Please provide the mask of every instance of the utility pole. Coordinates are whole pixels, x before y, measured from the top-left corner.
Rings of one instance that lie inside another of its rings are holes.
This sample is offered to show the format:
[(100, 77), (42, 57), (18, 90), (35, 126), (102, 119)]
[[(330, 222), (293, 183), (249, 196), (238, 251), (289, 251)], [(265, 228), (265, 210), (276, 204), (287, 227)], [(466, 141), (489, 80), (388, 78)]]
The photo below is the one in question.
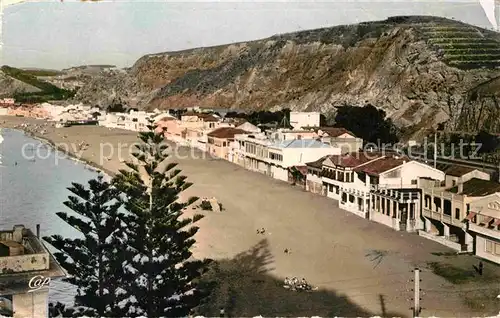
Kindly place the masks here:
[(498, 181), (500, 184), (500, 159), (498, 162)]
[(419, 269), (415, 267), (414, 272), (414, 302), (413, 313), (413, 317), (419, 317), (421, 311), (420, 304), (420, 284)]
[(437, 164), (437, 130), (434, 135), (434, 168), (436, 168)]

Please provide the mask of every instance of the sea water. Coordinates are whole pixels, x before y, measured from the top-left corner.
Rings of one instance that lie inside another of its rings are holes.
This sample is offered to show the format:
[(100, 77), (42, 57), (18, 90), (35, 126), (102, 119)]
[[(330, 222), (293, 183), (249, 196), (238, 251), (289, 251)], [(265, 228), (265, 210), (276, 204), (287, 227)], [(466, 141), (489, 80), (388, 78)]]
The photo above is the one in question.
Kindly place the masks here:
[[(0, 146), (0, 230), (8, 230), (17, 224), (21, 224), (35, 232), (37, 223), (41, 225), (40, 233), (42, 237), (57, 234), (67, 238), (72, 238), (80, 236), (78, 232), (59, 218), (55, 212), (64, 211), (71, 215), (71, 212), (63, 203), (71, 193), (66, 189), (74, 182), (85, 184), (91, 179), (97, 176), (96, 172), (89, 170), (85, 165), (72, 160), (41, 142), (28, 137), (22, 132), (16, 130), (2, 129), (1, 133), (3, 140)], [(51, 283), (50, 292), (50, 301), (72, 302), (75, 291), (71, 285), (56, 280)], [(47, 243), (46, 245), (52, 252), (54, 251)]]

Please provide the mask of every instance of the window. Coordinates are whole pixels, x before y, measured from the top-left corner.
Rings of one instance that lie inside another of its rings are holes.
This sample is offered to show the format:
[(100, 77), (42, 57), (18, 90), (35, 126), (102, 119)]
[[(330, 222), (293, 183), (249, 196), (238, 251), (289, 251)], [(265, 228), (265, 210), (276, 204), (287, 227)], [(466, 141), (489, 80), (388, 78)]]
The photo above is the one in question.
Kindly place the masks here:
[(456, 180), (452, 180), (452, 185), (453, 187), (456, 186)]
[(333, 192), (333, 185), (329, 184), (328, 187), (329, 187), (328, 191), (329, 189), (329, 192)]
[(411, 182), (412, 185), (416, 185), (417, 183), (417, 179), (412, 179)]
[(466, 212), (469, 213), (470, 211), (470, 204), (466, 204)]
[(224, 147), (226, 147), (226, 142), (223, 142), (222, 145)]
[(485, 240), (485, 252), (493, 254), (493, 242), (488, 240)]
[(460, 219), (460, 210), (461, 209), (457, 208), (455, 210), (455, 219)]

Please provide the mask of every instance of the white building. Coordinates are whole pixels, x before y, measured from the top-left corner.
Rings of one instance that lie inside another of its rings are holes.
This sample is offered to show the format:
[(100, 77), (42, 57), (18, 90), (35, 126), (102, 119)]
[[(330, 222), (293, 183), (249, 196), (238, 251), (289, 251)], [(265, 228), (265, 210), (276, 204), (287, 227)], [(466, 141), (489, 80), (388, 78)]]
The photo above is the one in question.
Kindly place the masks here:
[[(443, 181), (445, 176), (443, 172), (416, 161), (410, 161), (407, 157), (383, 155), (379, 153), (360, 152), (347, 154), (340, 156), (330, 156), (323, 161), (321, 175), (323, 186), (323, 192), (326, 196), (339, 201), (339, 207), (360, 216), (391, 227), (397, 230), (414, 231), (423, 228), (423, 223), (420, 217), (420, 200), (419, 179), (424, 178)], [(310, 162), (309, 188), (318, 189), (318, 181), (317, 168)]]
[(303, 128), (304, 127), (319, 127), (320, 125), (320, 115), (322, 115), (318, 112), (290, 112), (290, 125), (295, 129), (299, 130)]
[(0, 262), (2, 270), (0, 277), (0, 305), (3, 312), (10, 312), (13, 317), (24, 318), (32, 318), (49, 317), (48, 306), (49, 290), (52, 279), (66, 276), (66, 272), (60, 266), (52, 255), (44, 245), (40, 237), (38, 227), (36, 236), (22, 225), (15, 225), (13, 230), (4, 230), (0, 231)]
[[(427, 187), (422, 188), (423, 201), (422, 214), (425, 223), (425, 227), (423, 231), (419, 231), (420, 235), (456, 250), (459, 252), (472, 252), (474, 249), (474, 235), (471, 231), (479, 229), (472, 225), (467, 229), (467, 221), (475, 222), (474, 215), (482, 213), (481, 206), (486, 212), (484, 199), (500, 191), (500, 184), (493, 181), (476, 178), (472, 178), (451, 188), (445, 186)], [(476, 201), (480, 203), (473, 212), (472, 206)]]
[(157, 116), (156, 115), (156, 114), (143, 111), (139, 111), (131, 110), (125, 118), (125, 128), (123, 129), (134, 131), (139, 131), (139, 132), (148, 130), (147, 126), (151, 124), (150, 120)]
[(169, 119), (176, 120), (176, 117), (173, 116), (168, 113), (162, 113), (158, 111), (160, 110), (155, 109), (154, 114), (152, 118), (153, 118), (153, 122), (156, 123), (160, 121), (165, 119)]
[(467, 230), (472, 233), (475, 238), (474, 247), (474, 251), (475, 255), (493, 262), (500, 265), (500, 191), (470, 203), (470, 211), (467, 217)]
[(365, 175), (365, 181), (370, 182), (370, 200), (369, 219), (388, 226), (396, 230), (411, 232), (415, 232), (424, 228), (424, 223), (421, 216), (422, 206), (422, 196), (420, 188), (423, 182), (439, 183), (445, 180), (445, 173), (430, 166), (417, 161), (408, 161), (408, 158), (401, 157), (397, 158), (386, 157), (382, 159), (357, 168), (359, 176), (362, 180)]
[[(267, 139), (246, 138), (243, 146), (244, 166), (248, 169), (260, 172), (282, 181), (288, 181), (288, 176), (289, 168), (296, 166), (303, 166), (307, 163), (327, 155), (340, 154), (340, 148), (336, 148), (314, 139), (300, 139), (275, 141)], [(234, 139), (239, 141), (242, 139)]]
[(343, 128), (333, 127), (321, 127), (315, 130), (323, 142), (338, 146), (342, 149), (342, 153), (349, 153), (361, 151), (359, 150), (363, 148), (363, 140), (357, 137), (351, 132)]
[(357, 183), (361, 182), (355, 179), (355, 174), (354, 170), (355, 168), (382, 158), (385, 157), (378, 153), (353, 152), (353, 153), (344, 154), (339, 156), (331, 156), (323, 161), (322, 168), (323, 173), (322, 176), (322, 183), (325, 187), (325, 195), (330, 198), (337, 200), (341, 200), (341, 187), (352, 182)]
[(244, 130), (251, 133), (261, 133), (261, 129), (254, 125), (249, 122), (244, 122), (243, 124), (236, 126), (236, 128)]
[(267, 146), (273, 143), (271, 142), (264, 133), (257, 133), (255, 134), (243, 134), (235, 135), (234, 141), (230, 145), (230, 155), (231, 161), (250, 170), (267, 174), (267, 169), (266, 167), (268, 159), (268, 153)]
[(267, 136), (272, 140), (282, 141), (284, 140), (307, 139), (318, 139), (318, 134), (313, 130), (293, 130), (283, 129), (279, 129), (274, 131), (269, 131), (267, 132)]
[(102, 115), (103, 112), (98, 112), (102, 114), (99, 118), (99, 125), (110, 128), (117, 128), (134, 131), (147, 131), (150, 124), (150, 120), (155, 120), (155, 118), (164, 118), (170, 115), (164, 116), (160, 115), (143, 111), (138, 111), (132, 110), (127, 113), (106, 113)]
[(9, 105), (14, 105), (15, 103), (15, 99), (13, 98), (2, 98), (4, 99), (0, 99), (0, 104)]
[(445, 187), (453, 187), (460, 183), (463, 183), (474, 178), (485, 180), (490, 180), (491, 176), (487, 173), (480, 170), (462, 166), (456, 165), (452, 165), (445, 169), (444, 171), (446, 175), (445, 183)]

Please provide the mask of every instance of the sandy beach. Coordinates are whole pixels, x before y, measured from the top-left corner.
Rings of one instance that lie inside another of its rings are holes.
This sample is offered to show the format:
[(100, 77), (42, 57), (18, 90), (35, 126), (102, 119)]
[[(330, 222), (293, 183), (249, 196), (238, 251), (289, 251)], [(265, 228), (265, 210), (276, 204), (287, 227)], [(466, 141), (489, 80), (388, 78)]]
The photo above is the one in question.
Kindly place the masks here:
[[(205, 212), (206, 217), (200, 221), (195, 256), (221, 260), (221, 268), (216, 274), (221, 281), (210, 305), (211, 311), (224, 306), (233, 316), (252, 315), (291, 316), (351, 316), (356, 315), (411, 316), (413, 277), (412, 268), (421, 268), (422, 316), (480, 316), (500, 312), (500, 304), (490, 303), (483, 297), (483, 304), (476, 305), (478, 299), (467, 300), (470, 295), (492, 293), (491, 287), (498, 287), (499, 267), (492, 264), (485, 264), (485, 276), (479, 277), (471, 274), (471, 278), (459, 284), (434, 273), (431, 263), (455, 267), (467, 273), (478, 260), (470, 255), (454, 255), (450, 249), (414, 234), (402, 233), (339, 209), (336, 201), (306, 192), (302, 189), (247, 170), (223, 160), (215, 159), (194, 150), (174, 147), (172, 162), (179, 162), (179, 167), (194, 185), (185, 192), (185, 196), (214, 197), (222, 203), (224, 209), (221, 213)], [(47, 127), (42, 137), (77, 153), (77, 157), (100, 166), (109, 173), (115, 173), (124, 166), (122, 160), (129, 160), (129, 148), (137, 139), (137, 133), (95, 126), (75, 126), (64, 128)], [(283, 289), (281, 283), (286, 276), (305, 279), (320, 290), (309, 293), (299, 293)], [(16, 127), (21, 123), (43, 125), (44, 121), (15, 117), (0, 117), (0, 128)], [(83, 142), (89, 145), (87, 149), (79, 153), (78, 147), (71, 148)], [(256, 234), (258, 228), (266, 228), (265, 234)], [(289, 249), (291, 253), (285, 254), (283, 249)]]

